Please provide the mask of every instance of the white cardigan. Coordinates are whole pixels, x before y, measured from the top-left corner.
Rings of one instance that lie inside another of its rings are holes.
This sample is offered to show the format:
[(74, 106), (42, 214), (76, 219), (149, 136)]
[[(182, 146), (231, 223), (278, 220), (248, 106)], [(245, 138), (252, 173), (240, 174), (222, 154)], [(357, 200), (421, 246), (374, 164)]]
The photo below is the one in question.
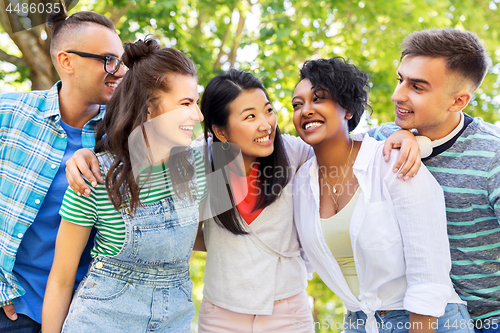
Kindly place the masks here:
[[(268, 315), (272, 314), (274, 301), (297, 295), (307, 287), (307, 275), (306, 264), (301, 256), (300, 247), (295, 226), (293, 222), (293, 203), (292, 196), (293, 184), (296, 170), (309, 158), (313, 156), (312, 148), (304, 143), (300, 138), (287, 135), (282, 135), (291, 170), (290, 181), (276, 201), (262, 210), (258, 216), (248, 227), (249, 235), (235, 235), (220, 226), (212, 219), (205, 221), (204, 232), (204, 237), (207, 253), (205, 268), (203, 293), (205, 298), (215, 305), (238, 313)], [(205, 207), (209, 209), (209, 203)]]
[(411, 312), (437, 317), (443, 315), (447, 303), (464, 303), (454, 291), (449, 275), (451, 263), (447, 233), (445, 203), (441, 187), (424, 165), (413, 179), (402, 182), (392, 170), (398, 156), (392, 151), (390, 161), (386, 163), (382, 154), (383, 143), (366, 136), (352, 169), (361, 189), (350, 224), (350, 235), (356, 269), (360, 285), (359, 300), (352, 294), (338, 265), (323, 237), (320, 221), (319, 206), (318, 166), (316, 158), (309, 159), (298, 172), (294, 185), (294, 217), (302, 246), (310, 262), (327, 286), (342, 299), (349, 311), (363, 311), (368, 317), (366, 325), (367, 332), (377, 332), (374, 314), (376, 310), (388, 310), (405, 309)]

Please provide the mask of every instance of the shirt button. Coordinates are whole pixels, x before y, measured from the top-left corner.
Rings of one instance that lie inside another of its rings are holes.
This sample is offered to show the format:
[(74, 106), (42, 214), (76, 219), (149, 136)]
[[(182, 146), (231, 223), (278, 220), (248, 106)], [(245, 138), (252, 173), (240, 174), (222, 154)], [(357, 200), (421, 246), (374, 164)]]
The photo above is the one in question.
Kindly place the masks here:
[(55, 169), (57, 166), (58, 165), (52, 164), (51, 167), (53, 169)]
[(62, 133), (64, 134), (61, 134), (61, 138), (66, 138), (66, 134)]
[(100, 269), (104, 266), (103, 265), (102, 262), (98, 262), (95, 264), (95, 268)]
[(36, 199), (35, 202), (36, 204), (40, 204), (40, 200), (38, 199)]
[(23, 236), (22, 232), (21, 234), (20, 232), (17, 236), (18, 238), (22, 238)]

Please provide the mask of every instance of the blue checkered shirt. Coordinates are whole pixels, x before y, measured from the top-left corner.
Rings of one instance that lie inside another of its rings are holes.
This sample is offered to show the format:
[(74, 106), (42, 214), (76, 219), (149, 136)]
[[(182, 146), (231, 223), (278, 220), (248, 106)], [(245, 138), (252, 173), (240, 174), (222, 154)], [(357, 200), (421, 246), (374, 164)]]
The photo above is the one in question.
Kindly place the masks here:
[[(27, 229), (33, 222), (48, 190), (58, 170), (67, 145), (67, 137), (60, 123), (59, 101), (58, 92), (61, 86), (61, 82), (57, 82), (50, 90), (21, 93), (8, 93), (0, 94), (0, 307), (11, 303), (12, 299), (24, 295), (24, 290), (12, 273), (18, 248)], [(93, 148), (95, 144), (95, 127), (98, 121), (102, 119), (105, 107), (101, 107), (100, 113), (84, 125), (82, 132), (82, 144), (84, 148)]]

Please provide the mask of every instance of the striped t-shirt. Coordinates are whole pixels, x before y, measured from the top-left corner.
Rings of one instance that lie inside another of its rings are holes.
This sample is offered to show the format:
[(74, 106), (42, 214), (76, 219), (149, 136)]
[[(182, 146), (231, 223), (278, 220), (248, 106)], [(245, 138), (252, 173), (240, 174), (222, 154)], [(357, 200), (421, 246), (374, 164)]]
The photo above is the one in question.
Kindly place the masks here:
[[(120, 213), (116, 211), (108, 196), (105, 184), (102, 183), (91, 189), (91, 193), (90, 197), (78, 196), (70, 187), (66, 191), (60, 211), (61, 217), (68, 221), (82, 226), (89, 227), (95, 226), (97, 230), (96, 241), (91, 253), (92, 257), (99, 255), (114, 256), (120, 252), (125, 240), (125, 224)], [(139, 177), (139, 184), (144, 184), (139, 194), (140, 203), (144, 204), (157, 202), (161, 200), (175, 195), (168, 168), (165, 164), (153, 167), (150, 175), (149, 170), (143, 173)], [(196, 150), (192, 150), (195, 156), (196, 188), (192, 190), (196, 196), (196, 203), (199, 204), (206, 196), (206, 181), (203, 155)], [(105, 177), (102, 167), (101, 168), (102, 177)]]
[[(500, 318), (500, 153), (500, 129), (479, 119), (475, 117), (450, 148), (436, 156), (422, 160), (443, 189), (445, 197), (452, 264), (450, 275), (455, 288), (460, 297), (467, 302), (471, 317), (476, 320)], [(393, 123), (388, 123), (368, 133), (376, 139), (383, 140), (399, 128)]]

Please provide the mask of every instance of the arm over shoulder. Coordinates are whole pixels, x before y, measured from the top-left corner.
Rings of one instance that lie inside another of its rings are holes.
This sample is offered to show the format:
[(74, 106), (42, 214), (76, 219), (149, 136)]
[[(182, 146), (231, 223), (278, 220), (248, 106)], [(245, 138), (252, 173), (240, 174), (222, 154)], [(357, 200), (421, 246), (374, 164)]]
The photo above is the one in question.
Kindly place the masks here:
[[(404, 301), (404, 308), (414, 313), (436, 317), (442, 315), (453, 290), (449, 276), (451, 262), (447, 232), (446, 211), (443, 191), (441, 187), (426, 168), (423, 165), (421, 171), (413, 178), (406, 181), (400, 181), (391, 171), (387, 174), (390, 178), (388, 186), (396, 217), (399, 225), (403, 243), (404, 254), (406, 265), (406, 277), (408, 285)], [(395, 162), (396, 156), (393, 156), (390, 161)]]

